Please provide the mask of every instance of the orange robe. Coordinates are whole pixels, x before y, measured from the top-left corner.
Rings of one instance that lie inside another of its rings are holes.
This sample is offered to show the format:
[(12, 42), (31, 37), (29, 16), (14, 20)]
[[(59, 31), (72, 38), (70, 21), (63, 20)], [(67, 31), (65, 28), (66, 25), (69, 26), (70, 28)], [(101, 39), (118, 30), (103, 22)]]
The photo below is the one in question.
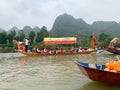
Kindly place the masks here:
[(92, 36), (91, 43), (91, 47), (92, 49), (96, 49), (98, 44), (97, 38), (94, 36)]

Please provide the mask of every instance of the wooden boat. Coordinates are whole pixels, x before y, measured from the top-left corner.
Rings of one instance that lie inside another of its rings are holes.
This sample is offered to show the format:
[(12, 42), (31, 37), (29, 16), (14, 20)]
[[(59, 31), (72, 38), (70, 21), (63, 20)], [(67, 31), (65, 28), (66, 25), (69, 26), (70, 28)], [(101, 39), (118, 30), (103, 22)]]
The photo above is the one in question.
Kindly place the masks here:
[(106, 48), (105, 49), (105, 50), (114, 54), (120, 54), (120, 48), (116, 48), (108, 47)]
[(70, 53), (58, 54), (50, 54), (46, 53), (40, 54), (42, 53), (29, 52), (19, 52), (21, 53), (28, 56), (33, 57), (46, 56), (52, 56), (65, 55), (71, 55), (84, 54), (89, 54), (95, 51), (93, 49), (92, 51), (88, 51), (77, 53), (79, 52)]
[(80, 62), (76, 62), (76, 63), (83, 74), (90, 79), (94, 81), (98, 81), (104, 83), (114, 85), (120, 85), (120, 73), (107, 71), (103, 70), (106, 68), (105, 65), (97, 64), (91, 64)]

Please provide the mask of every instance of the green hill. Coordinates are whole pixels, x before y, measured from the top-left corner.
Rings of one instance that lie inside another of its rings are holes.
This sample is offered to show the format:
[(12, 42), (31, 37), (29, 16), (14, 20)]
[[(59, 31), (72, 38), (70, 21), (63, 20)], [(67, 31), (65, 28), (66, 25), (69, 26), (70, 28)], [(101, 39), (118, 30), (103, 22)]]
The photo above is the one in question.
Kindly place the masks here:
[(96, 35), (99, 35), (100, 33), (104, 33), (114, 36), (120, 36), (120, 23), (118, 23), (114, 21), (96, 21), (92, 24), (87, 24), (84, 20), (80, 19), (76, 19), (72, 16), (67, 14), (63, 14), (63, 15), (58, 16), (55, 21), (51, 30), (50, 29), (50, 33), (54, 36), (72, 36), (72, 35), (74, 36), (76, 34), (86, 35), (90, 34), (89, 35), (93, 32), (95, 32)]

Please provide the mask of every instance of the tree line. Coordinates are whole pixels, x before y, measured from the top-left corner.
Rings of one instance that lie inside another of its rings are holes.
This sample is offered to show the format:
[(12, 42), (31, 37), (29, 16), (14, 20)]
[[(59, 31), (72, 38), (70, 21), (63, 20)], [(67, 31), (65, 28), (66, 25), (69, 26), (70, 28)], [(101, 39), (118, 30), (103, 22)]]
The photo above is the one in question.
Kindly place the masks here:
[[(25, 38), (27, 38), (31, 39), (32, 43), (34, 40), (35, 39), (35, 42), (40, 42), (44, 39), (42, 38), (45, 37), (49, 36), (49, 33), (46, 27), (44, 25), (38, 33), (37, 31), (37, 36), (36, 33), (33, 31), (32, 31), (28, 34), (30, 35), (25, 35), (24, 31), (22, 30), (18, 31), (18, 36), (15, 30), (10, 31), (10, 32), (8, 35), (7, 32), (1, 32), (0, 35), (0, 44), (12, 44), (12, 40), (15, 40), (13, 39), (20, 41), (24, 41)], [(36, 40), (35, 37), (36, 36)]]
[[(27, 35), (25, 34), (23, 30), (18, 31), (18, 35), (17, 32), (15, 30), (9, 31), (11, 32), (7, 34), (7, 32), (1, 32), (0, 35), (0, 52), (10, 52), (17, 48), (15, 45), (14, 46), (12, 41), (15, 40), (20, 41), (24, 41), (25, 38), (29, 38), (31, 40), (31, 44), (30, 48), (32, 48), (36, 45), (37, 46), (42, 46), (42, 47), (44, 46), (43, 41), (44, 37), (54, 37), (54, 35), (51, 35), (49, 31), (48, 32), (47, 27), (43, 26), (40, 30), (40, 31), (36, 33), (33, 31), (32, 31)], [(77, 33), (73, 35), (66, 35), (69, 36), (73, 36), (77, 38), (77, 42), (76, 47), (90, 47), (90, 39), (91, 35), (84, 35), (80, 33)], [(110, 35), (104, 34), (106, 33), (102, 33), (96, 38), (98, 38), (99, 46), (102, 47), (106, 47), (109, 43), (110, 41), (113, 37)], [(62, 45), (65, 46), (67, 45)], [(69, 46), (68, 44), (67, 46)]]
[(0, 52), (8, 52), (13, 50), (18, 47), (12, 44), (14, 43), (11, 41), (15, 40), (23, 42), (25, 38), (32, 40), (31, 41), (31, 47), (32, 49), (32, 45), (37, 44), (43, 42), (44, 37), (48, 37), (49, 35), (49, 33), (46, 27), (44, 25), (40, 30), (40, 31), (36, 33), (33, 31), (29, 31), (31, 32), (27, 35), (25, 34), (23, 30), (18, 31), (18, 35), (17, 32), (15, 30), (11, 30), (10, 33), (7, 34), (7, 32), (1, 32), (0, 35)]

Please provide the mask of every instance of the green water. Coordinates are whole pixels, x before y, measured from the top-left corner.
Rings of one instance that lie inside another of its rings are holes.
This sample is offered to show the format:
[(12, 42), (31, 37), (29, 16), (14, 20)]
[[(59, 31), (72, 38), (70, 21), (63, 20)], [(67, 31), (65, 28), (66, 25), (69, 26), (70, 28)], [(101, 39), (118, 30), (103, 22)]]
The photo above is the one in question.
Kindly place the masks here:
[(82, 55), (59, 56), (55, 56), (37, 57), (27, 57), (22, 55), (18, 53), (0, 53), (0, 90), (117, 90), (119, 89), (120, 90), (120, 87), (119, 86), (115, 86), (107, 85), (102, 83), (96, 82), (90, 80), (81, 73), (79, 69), (75, 63), (76, 60), (79, 61), (87, 62), (92, 63), (101, 63), (101, 64), (105, 63), (110, 60), (116, 58), (116, 55), (110, 54), (111, 53), (102, 52), (102, 53)]

